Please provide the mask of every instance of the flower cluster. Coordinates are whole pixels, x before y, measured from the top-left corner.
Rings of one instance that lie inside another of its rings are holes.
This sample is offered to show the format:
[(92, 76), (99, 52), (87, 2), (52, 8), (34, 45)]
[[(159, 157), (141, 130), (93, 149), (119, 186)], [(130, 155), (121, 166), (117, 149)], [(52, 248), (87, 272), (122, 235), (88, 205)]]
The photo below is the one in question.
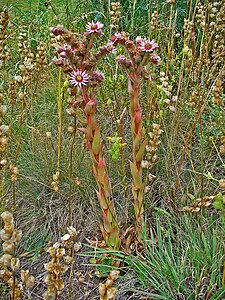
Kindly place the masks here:
[(104, 80), (104, 75), (101, 73), (94, 70), (98, 64), (106, 54), (113, 52), (114, 48), (111, 42), (109, 42), (105, 45), (100, 47), (97, 52), (93, 53), (92, 48), (94, 42), (96, 38), (102, 34), (103, 24), (98, 21), (96, 22), (92, 21), (87, 24), (82, 40), (77, 40), (74, 35), (71, 31), (67, 30), (61, 25), (56, 26), (55, 28), (51, 28), (51, 35), (56, 37), (60, 37), (60, 46), (54, 41), (54, 45), (56, 55), (53, 59), (53, 63), (57, 66), (61, 67), (64, 72), (68, 74), (69, 83), (72, 90), (76, 88), (80, 89), (86, 86), (91, 86), (93, 87), (100, 83)]
[(113, 46), (120, 44), (125, 48), (129, 56), (129, 57), (122, 55), (117, 58), (117, 62), (128, 71), (128, 74), (135, 73), (141, 75), (145, 79), (150, 79), (150, 74), (146, 71), (145, 66), (150, 62), (157, 66), (160, 64), (160, 57), (153, 51), (158, 47), (157, 43), (153, 40), (148, 39), (140, 37), (136, 37), (136, 43), (132, 42), (125, 34), (117, 33), (112, 36), (110, 40)]

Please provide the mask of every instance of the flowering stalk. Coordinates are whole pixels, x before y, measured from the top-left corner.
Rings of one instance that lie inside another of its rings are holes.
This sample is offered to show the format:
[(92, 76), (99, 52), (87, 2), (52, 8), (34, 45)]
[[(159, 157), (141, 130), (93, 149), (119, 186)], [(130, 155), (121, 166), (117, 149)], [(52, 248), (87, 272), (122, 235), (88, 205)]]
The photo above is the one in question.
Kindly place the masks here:
[(27, 288), (32, 288), (35, 280), (34, 276), (29, 275), (29, 270), (21, 270), (21, 277), (24, 287), (23, 287), (19, 281), (17, 277), (20, 266), (20, 259), (16, 255), (16, 249), (17, 245), (21, 239), (22, 235), (22, 231), (16, 229), (15, 222), (13, 216), (10, 212), (6, 211), (1, 214), (4, 225), (3, 229), (0, 230), (0, 241), (2, 241), (2, 254), (0, 258), (0, 277), (2, 281), (7, 283), (9, 287), (11, 299), (14, 300), (18, 300), (23, 299), (23, 290), (25, 286)]
[(144, 68), (150, 61), (157, 65), (160, 63), (160, 59), (158, 55), (152, 53), (157, 46), (154, 40), (143, 39), (139, 36), (136, 40), (136, 44), (132, 42), (129, 38), (120, 34), (115, 34), (112, 38), (112, 44), (115, 45), (119, 43), (124, 46), (130, 57), (121, 56), (117, 58), (118, 63), (126, 70), (128, 78), (128, 89), (130, 100), (130, 107), (131, 127), (133, 146), (132, 153), (133, 157), (133, 161), (130, 161), (130, 167), (133, 180), (132, 183), (132, 192), (134, 200), (134, 209), (136, 221), (136, 231), (139, 239), (141, 239), (141, 234), (144, 223), (143, 222), (143, 217), (144, 209), (143, 205), (144, 201), (144, 185), (142, 177), (142, 161), (144, 157), (146, 147), (148, 143), (148, 138), (143, 139), (143, 124), (140, 100), (141, 96), (141, 87), (143, 80), (147, 80), (151, 77)]
[[(103, 25), (99, 22), (91, 22), (87, 24), (85, 33), (82, 41), (77, 41), (72, 32), (65, 30), (63, 26), (59, 25), (55, 28), (51, 28), (51, 33), (55, 36), (61, 37), (62, 45), (54, 45), (59, 57), (53, 58), (53, 63), (57, 66), (61, 67), (65, 73), (69, 75), (68, 87), (71, 98), (71, 107), (67, 111), (72, 117), (76, 116), (80, 118), (81, 122), (86, 124), (86, 128), (80, 128), (85, 133), (86, 141), (86, 145), (89, 151), (91, 158), (93, 167), (93, 171), (98, 187), (97, 195), (102, 213), (103, 221), (100, 227), (106, 243), (110, 248), (119, 249), (120, 245), (119, 228), (116, 221), (113, 202), (110, 197), (111, 191), (109, 177), (107, 173), (105, 160), (103, 154), (103, 145), (101, 138), (100, 129), (95, 114), (97, 106), (95, 97), (97, 85), (101, 83), (104, 79), (104, 75), (95, 71), (96, 66), (106, 54), (113, 52), (114, 48), (111, 42), (101, 47), (95, 54), (91, 51), (95, 39), (102, 34), (102, 30)], [(77, 112), (77, 107), (83, 110), (84, 117)]]
[[(73, 266), (73, 263), (75, 252), (78, 252), (82, 247), (80, 243), (75, 242), (77, 237), (77, 230), (71, 226), (67, 228), (68, 233), (61, 238), (61, 242), (56, 242), (53, 246), (48, 249), (48, 253), (49, 253), (51, 257), (51, 261), (45, 264), (44, 266), (47, 272), (48, 272), (44, 279), (45, 284), (47, 285), (47, 289), (43, 295), (44, 300), (53, 300), (51, 299), (57, 300), (59, 296), (64, 288), (64, 282), (62, 276), (67, 270), (69, 265)], [(73, 257), (66, 255), (66, 250), (71, 250), (71, 248), (73, 253)], [(69, 300), (70, 298), (70, 287), (71, 283), (69, 283)]]
[(113, 248), (118, 249), (120, 245), (119, 230), (115, 217), (114, 212), (114, 208), (113, 203), (110, 197), (111, 190), (109, 177), (106, 170), (106, 165), (105, 160), (103, 154), (103, 144), (101, 140), (100, 129), (97, 122), (95, 114), (96, 110), (96, 100), (89, 100), (84, 109), (85, 114), (87, 122), (87, 128), (85, 131), (87, 140), (86, 142), (92, 161), (93, 167), (93, 171), (96, 181), (98, 185), (99, 191), (97, 191), (97, 195), (102, 211), (103, 221), (103, 225), (101, 225), (101, 230), (104, 238), (109, 247)]

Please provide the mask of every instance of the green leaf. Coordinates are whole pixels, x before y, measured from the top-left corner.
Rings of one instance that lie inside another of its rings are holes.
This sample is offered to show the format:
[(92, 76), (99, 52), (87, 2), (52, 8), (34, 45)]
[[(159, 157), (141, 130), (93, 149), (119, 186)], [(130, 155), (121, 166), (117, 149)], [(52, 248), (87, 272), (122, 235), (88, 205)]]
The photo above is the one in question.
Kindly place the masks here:
[(223, 197), (222, 193), (217, 194), (214, 198), (214, 202), (212, 204), (215, 209), (223, 210), (224, 208)]

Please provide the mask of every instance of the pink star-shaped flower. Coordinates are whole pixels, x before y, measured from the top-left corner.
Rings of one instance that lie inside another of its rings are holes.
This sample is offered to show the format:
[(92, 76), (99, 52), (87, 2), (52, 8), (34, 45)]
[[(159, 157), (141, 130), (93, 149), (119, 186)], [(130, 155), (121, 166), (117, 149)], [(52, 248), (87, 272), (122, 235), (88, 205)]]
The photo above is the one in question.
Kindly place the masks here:
[(78, 86), (80, 88), (83, 86), (81, 85), (86, 85), (86, 84), (88, 81), (88, 76), (85, 71), (77, 70), (78, 71), (73, 71), (70, 75), (70, 83), (75, 86)]
[(98, 21), (97, 22), (91, 21), (93, 22), (89, 22), (86, 26), (86, 30), (89, 34), (96, 33), (101, 34), (102, 32), (101, 30), (104, 25)]
[(140, 42), (140, 44), (139, 49), (144, 52), (151, 52), (158, 46), (156, 42), (154, 40), (150, 41), (149, 39), (144, 39), (144, 40)]

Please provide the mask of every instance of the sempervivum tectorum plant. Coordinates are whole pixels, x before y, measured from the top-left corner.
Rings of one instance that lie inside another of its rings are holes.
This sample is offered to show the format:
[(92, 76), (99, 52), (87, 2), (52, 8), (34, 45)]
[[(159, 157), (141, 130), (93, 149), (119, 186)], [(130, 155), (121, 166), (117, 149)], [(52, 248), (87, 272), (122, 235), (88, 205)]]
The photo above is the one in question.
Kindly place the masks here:
[(60, 40), (65, 42), (58, 45), (54, 45), (57, 56), (54, 56), (53, 63), (61, 68), (68, 76), (69, 93), (72, 99), (70, 109), (67, 110), (70, 116), (75, 116), (77, 108), (81, 108), (84, 115), (82, 122), (86, 123), (86, 128), (81, 129), (85, 134), (86, 140), (85, 142), (91, 156), (93, 167), (93, 171), (98, 187), (97, 195), (102, 213), (103, 221), (101, 228), (102, 233), (107, 245), (111, 248), (118, 249), (120, 245), (119, 229), (115, 218), (115, 214), (113, 202), (110, 197), (111, 191), (109, 178), (106, 169), (106, 165), (103, 153), (103, 145), (101, 138), (100, 129), (95, 115), (96, 109), (96, 88), (104, 79), (104, 75), (96, 70), (98, 64), (106, 54), (113, 52), (114, 48), (111, 42), (101, 47), (95, 52), (92, 49), (94, 42), (102, 33), (103, 24), (93, 21), (88, 23), (82, 39), (78, 40), (73, 32), (67, 30), (61, 25), (51, 29), (51, 34), (55, 36), (59, 36)]
[[(22, 231), (15, 228), (14, 220), (12, 214), (7, 211), (1, 214), (4, 224), (3, 228), (0, 232), (0, 239), (3, 241), (2, 248), (3, 255), (0, 258), (0, 277), (3, 281), (7, 283), (9, 287), (11, 299), (18, 300), (22, 299), (23, 293), (21, 286), (18, 281), (16, 274), (20, 267), (20, 260), (15, 255), (15, 251), (17, 243), (21, 240), (22, 235)], [(21, 270), (21, 277), (22, 281), (27, 288), (32, 288), (34, 284), (34, 276), (30, 275), (28, 270)]]
[(150, 75), (145, 68), (147, 64), (152, 63), (156, 66), (160, 64), (160, 57), (155, 52), (157, 45), (155, 41), (139, 37), (137, 37), (136, 42), (131, 41), (127, 36), (117, 33), (112, 37), (111, 41), (112, 45), (121, 44), (125, 49), (128, 55), (129, 56), (121, 56), (117, 58), (117, 62), (125, 69), (128, 79), (128, 88), (130, 99), (130, 106), (131, 126), (133, 145), (133, 159), (130, 163), (131, 172), (133, 180), (132, 185), (132, 190), (134, 201), (134, 207), (136, 222), (136, 231), (140, 240), (143, 223), (143, 215), (144, 209), (143, 205), (144, 199), (144, 185), (142, 177), (142, 161), (144, 157), (146, 145), (148, 144), (148, 138), (143, 140), (142, 110), (140, 101), (141, 95), (141, 87), (144, 80), (150, 80)]

